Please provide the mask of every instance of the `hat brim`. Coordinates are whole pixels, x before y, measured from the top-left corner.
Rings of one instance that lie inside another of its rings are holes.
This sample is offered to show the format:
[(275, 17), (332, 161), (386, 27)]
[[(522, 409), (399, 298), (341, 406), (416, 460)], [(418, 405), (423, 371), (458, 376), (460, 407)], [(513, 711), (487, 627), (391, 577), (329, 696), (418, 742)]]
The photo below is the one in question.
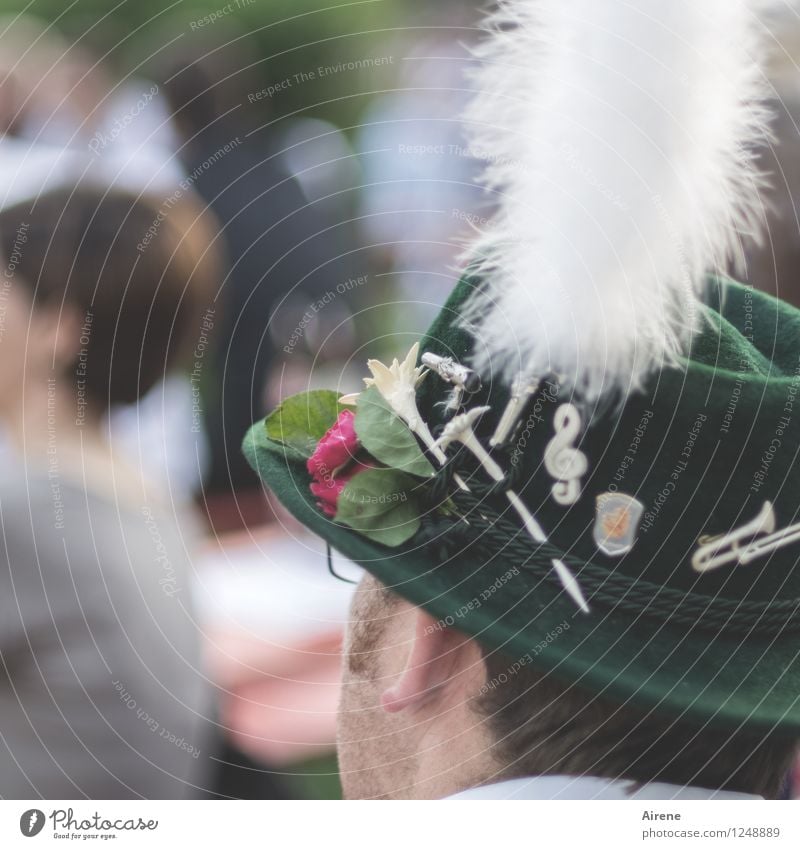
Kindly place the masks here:
[(499, 552), (490, 560), (472, 544), (443, 562), (436, 561), (427, 547), (410, 545), (396, 549), (377, 544), (324, 516), (315, 505), (304, 464), (267, 436), (263, 423), (253, 425), (242, 447), (256, 473), (294, 517), (345, 556), (364, 568), (389, 588), (442, 621), (477, 639), (486, 649), (502, 651), (516, 667), (533, 663), (563, 679), (620, 702), (656, 710), (701, 727), (708, 725), (733, 731), (745, 726), (753, 732), (796, 738), (800, 730), (800, 652), (795, 638), (775, 636), (754, 642), (751, 635), (718, 634), (597, 608), (584, 615), (555, 580), (543, 580), (523, 568), (511, 575), (514, 565)]

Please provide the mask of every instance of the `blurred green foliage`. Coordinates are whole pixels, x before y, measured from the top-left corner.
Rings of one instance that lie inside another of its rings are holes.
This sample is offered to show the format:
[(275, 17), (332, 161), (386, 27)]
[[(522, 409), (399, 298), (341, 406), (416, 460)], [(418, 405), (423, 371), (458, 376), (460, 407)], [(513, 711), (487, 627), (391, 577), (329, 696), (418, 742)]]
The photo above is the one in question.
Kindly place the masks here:
[[(147, 77), (153, 62), (162, 59), (171, 51), (186, 50), (191, 39), (208, 51), (209, 45), (235, 42), (250, 69), (255, 91), (289, 79), (292, 83), (259, 103), (258, 108), (273, 119), (294, 113), (326, 118), (344, 127), (355, 122), (373, 93), (392, 85), (400, 57), (381, 67), (315, 75), (312, 85), (295, 83), (295, 75), (315, 72), (317, 68), (391, 55), (397, 46), (413, 38), (416, 30), (441, 21), (442, 6), (413, 4), (410, 0), (231, 0), (120, 0), (0, 0), (0, 14), (25, 12), (53, 24), (69, 43), (103, 58), (109, 69), (122, 78), (131, 72)], [(250, 89), (246, 85), (242, 90), (245, 97)]]

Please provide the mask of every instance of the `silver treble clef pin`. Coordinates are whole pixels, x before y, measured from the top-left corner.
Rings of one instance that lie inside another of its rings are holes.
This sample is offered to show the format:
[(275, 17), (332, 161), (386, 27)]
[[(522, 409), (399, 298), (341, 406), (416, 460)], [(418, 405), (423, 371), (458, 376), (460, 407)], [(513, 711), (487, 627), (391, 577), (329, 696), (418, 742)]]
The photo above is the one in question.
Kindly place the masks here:
[(555, 434), (546, 447), (544, 454), (544, 464), (549, 474), (556, 479), (551, 491), (554, 499), (559, 505), (572, 505), (578, 500), (581, 490), (581, 478), (588, 470), (588, 462), (584, 453), (574, 447), (574, 442), (580, 434), (581, 424), (580, 416), (575, 406), (571, 404), (563, 404), (557, 410), (554, 417)]

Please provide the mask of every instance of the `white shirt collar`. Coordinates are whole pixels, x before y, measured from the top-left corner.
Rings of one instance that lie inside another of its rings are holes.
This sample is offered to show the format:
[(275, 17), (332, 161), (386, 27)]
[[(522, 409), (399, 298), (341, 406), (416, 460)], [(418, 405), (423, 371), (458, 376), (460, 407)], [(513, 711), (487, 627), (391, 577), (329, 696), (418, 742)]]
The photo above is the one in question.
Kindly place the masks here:
[(702, 800), (710, 799), (735, 801), (740, 800), (758, 800), (759, 796), (743, 793), (714, 790), (691, 786), (686, 787), (664, 783), (654, 783), (638, 786), (632, 781), (589, 777), (555, 776), (550, 775), (514, 779), (472, 788), (447, 797), (448, 800), (492, 799), (497, 800)]

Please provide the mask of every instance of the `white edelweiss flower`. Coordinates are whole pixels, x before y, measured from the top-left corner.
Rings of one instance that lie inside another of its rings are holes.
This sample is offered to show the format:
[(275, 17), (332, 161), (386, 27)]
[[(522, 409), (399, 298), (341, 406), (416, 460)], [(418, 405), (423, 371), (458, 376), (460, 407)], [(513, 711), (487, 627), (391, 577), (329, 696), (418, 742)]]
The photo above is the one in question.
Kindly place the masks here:
[(379, 360), (371, 359), (366, 363), (373, 377), (364, 378), (364, 382), (367, 387), (375, 386), (394, 412), (408, 424), (412, 431), (417, 432), (421, 426), (427, 431), (427, 427), (421, 419), (416, 403), (416, 389), (427, 373), (425, 366), (416, 366), (419, 350), (418, 341), (412, 347), (402, 363), (395, 359), (389, 367)]
[[(417, 435), (440, 463), (444, 463), (447, 458), (435, 442), (429, 428), (420, 415), (416, 403), (416, 389), (428, 373), (426, 366), (416, 366), (419, 352), (419, 342), (412, 346), (402, 363), (395, 359), (389, 367), (377, 359), (370, 359), (367, 364), (372, 376), (364, 378), (364, 383), (368, 388), (374, 386), (389, 405), (393, 412), (405, 422), (411, 431)], [(340, 403), (347, 405), (356, 405), (360, 394), (351, 394), (340, 397)]]
[[(367, 365), (372, 375), (362, 379), (367, 387), (375, 386), (394, 412), (406, 421), (413, 431), (412, 421), (420, 423), (420, 417), (416, 405), (416, 389), (429, 371), (423, 366), (416, 366), (419, 348), (419, 343), (415, 343), (402, 363), (395, 359), (390, 367), (375, 359), (368, 360)], [(340, 397), (339, 403), (352, 406), (356, 405), (361, 393), (351, 393)]]

